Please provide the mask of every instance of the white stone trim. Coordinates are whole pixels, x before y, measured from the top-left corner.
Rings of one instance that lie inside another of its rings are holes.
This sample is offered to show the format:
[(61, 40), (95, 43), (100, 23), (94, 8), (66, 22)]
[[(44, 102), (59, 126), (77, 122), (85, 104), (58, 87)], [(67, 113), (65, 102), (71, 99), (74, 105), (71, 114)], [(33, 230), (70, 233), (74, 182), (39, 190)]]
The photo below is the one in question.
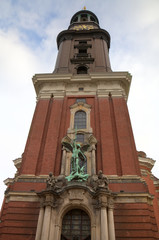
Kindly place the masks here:
[(118, 193), (116, 198), (114, 199), (114, 203), (147, 203), (151, 205), (153, 204), (153, 202), (154, 196), (148, 193), (126, 193), (122, 192), (124, 193)]
[(142, 157), (138, 157), (140, 165), (142, 165), (150, 169), (150, 171), (153, 167), (156, 161), (151, 158), (148, 158), (144, 157), (146, 158)]
[(18, 158), (14, 160), (13, 159), (14, 165), (18, 170), (20, 167), (22, 162), (22, 158)]
[(36, 193), (34, 192), (9, 192), (4, 196), (6, 197), (6, 201), (7, 203), (11, 201), (15, 201), (19, 202), (17, 201), (32, 202), (39, 202), (39, 199)]
[[(37, 74), (33, 76), (33, 82), (38, 99), (43, 98), (50, 98), (52, 94), (56, 98), (62, 98), (65, 96), (75, 96), (79, 95), (82, 96), (91, 95), (95, 95), (99, 97), (108, 97), (110, 92), (113, 97), (123, 97), (126, 99), (128, 98), (129, 90), (131, 82), (131, 75), (127, 72), (108, 72), (106, 73), (93, 73), (81, 75), (81, 74), (74, 75), (72, 74)], [(79, 91), (80, 86), (84, 88), (84, 91)]]
[(137, 175), (125, 175), (121, 176), (115, 175), (107, 175), (107, 178), (110, 180), (120, 180), (118, 181), (123, 180), (140, 180), (141, 182), (145, 182), (145, 180), (141, 177)]
[(71, 106), (70, 105), (70, 110), (71, 114), (70, 119), (70, 127), (69, 127), (67, 132), (70, 133), (74, 133), (75, 135), (74, 121), (76, 112), (80, 111), (84, 111), (86, 114), (86, 128), (84, 129), (77, 129), (78, 132), (92, 133), (92, 128), (90, 126), (90, 118), (91, 106), (85, 103), (79, 102), (75, 104)]

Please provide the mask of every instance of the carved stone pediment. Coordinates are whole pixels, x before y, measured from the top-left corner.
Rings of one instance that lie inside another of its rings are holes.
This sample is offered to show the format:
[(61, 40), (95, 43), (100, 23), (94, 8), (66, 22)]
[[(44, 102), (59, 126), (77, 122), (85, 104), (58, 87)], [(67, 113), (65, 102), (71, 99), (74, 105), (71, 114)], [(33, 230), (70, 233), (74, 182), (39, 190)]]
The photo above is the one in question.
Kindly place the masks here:
[(79, 106), (83, 106), (83, 108), (90, 109), (91, 109), (91, 105), (88, 104), (83, 102), (78, 102), (70, 106), (70, 109), (79, 108)]
[(74, 189), (74, 191), (69, 191), (71, 190), (68, 191), (69, 197), (69, 199), (70, 201), (75, 200), (83, 201), (84, 197), (85, 190), (81, 189)]

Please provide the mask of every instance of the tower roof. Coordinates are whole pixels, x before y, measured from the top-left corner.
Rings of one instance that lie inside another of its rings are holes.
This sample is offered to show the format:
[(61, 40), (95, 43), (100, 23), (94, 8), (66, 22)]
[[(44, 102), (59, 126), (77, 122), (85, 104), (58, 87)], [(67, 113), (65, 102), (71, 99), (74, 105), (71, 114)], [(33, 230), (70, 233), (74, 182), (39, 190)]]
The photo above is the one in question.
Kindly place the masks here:
[(96, 15), (92, 12), (88, 10), (83, 10), (79, 11), (73, 15), (73, 17), (71, 19), (70, 24), (78, 22), (97, 22), (95, 23), (99, 24), (99, 21)]

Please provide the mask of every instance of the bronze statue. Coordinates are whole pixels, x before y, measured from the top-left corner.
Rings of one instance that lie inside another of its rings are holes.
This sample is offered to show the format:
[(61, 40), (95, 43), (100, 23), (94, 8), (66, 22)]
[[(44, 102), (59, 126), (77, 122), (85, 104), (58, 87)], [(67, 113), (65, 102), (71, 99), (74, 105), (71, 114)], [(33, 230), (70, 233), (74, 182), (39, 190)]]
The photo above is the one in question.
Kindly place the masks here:
[(76, 136), (75, 139), (73, 139), (72, 143), (64, 142), (62, 143), (64, 147), (68, 150), (72, 152), (71, 163), (71, 170), (72, 168), (70, 175), (65, 178), (69, 181), (70, 181), (74, 179), (80, 181), (87, 180), (88, 176), (88, 174), (85, 174), (84, 171), (85, 166), (83, 165), (81, 168), (79, 164), (80, 160), (80, 158), (83, 162), (84, 163), (88, 160), (87, 159), (84, 153), (85, 152), (88, 150), (89, 146), (90, 145), (86, 144), (82, 146), (78, 143), (76, 143)]

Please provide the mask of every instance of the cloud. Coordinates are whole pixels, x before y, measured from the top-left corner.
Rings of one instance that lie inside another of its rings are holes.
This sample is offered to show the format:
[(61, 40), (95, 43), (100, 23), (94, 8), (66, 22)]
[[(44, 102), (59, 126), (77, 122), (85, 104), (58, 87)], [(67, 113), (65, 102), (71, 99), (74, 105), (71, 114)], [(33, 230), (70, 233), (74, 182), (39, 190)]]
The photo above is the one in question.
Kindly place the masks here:
[[(33, 109), (35, 105), (35, 95), (33, 87), (31, 81), (32, 76), (35, 72), (35, 70), (40, 68), (39, 64), (36, 58), (27, 46), (23, 44), (20, 39), (18, 32), (14, 30), (10, 30), (3, 32), (1, 29), (0, 34), (0, 44), (1, 48), (0, 61), (0, 98), (1, 120), (0, 130), (1, 134), (0, 142), (1, 148), (1, 167), (2, 169), (0, 178), (1, 182), (8, 177), (13, 177), (15, 172), (14, 164), (10, 161), (20, 156), (23, 152), (33, 112)], [(3, 196), (5, 185), (1, 189), (1, 195)]]
[[(21, 83), (28, 80), (27, 79), (31, 77), (29, 73), (34, 71), (35, 67), (36, 69), (36, 61), (35, 57), (31, 52), (19, 39), (17, 31), (15, 31), (9, 30), (8, 32), (4, 32), (0, 31), (0, 42), (1, 48), (0, 63), (1, 61), (0, 68), (1, 74), (3, 74), (4, 75), (6, 79), (3, 78), (3, 81), (11, 80), (11, 76), (15, 76), (16, 82)], [(23, 77), (23, 81), (22, 80)]]

